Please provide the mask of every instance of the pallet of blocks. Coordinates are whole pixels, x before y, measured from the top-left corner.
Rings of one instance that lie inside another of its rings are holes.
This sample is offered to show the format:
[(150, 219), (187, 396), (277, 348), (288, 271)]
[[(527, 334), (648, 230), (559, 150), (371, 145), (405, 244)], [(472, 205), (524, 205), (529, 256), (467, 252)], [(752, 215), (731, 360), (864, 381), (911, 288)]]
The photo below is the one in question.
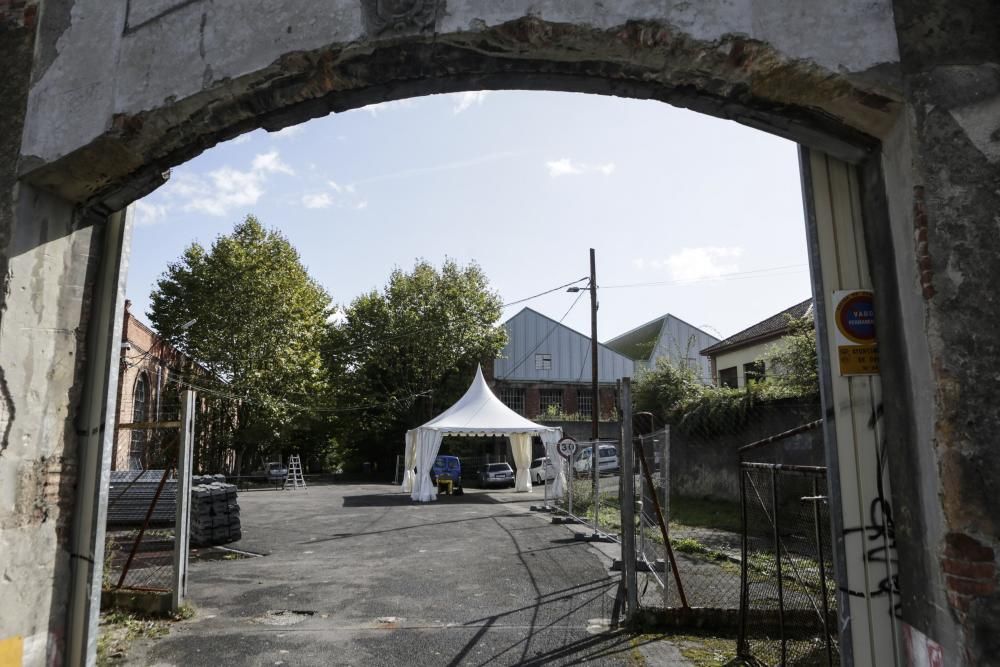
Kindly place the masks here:
[(190, 529), (190, 538), (193, 546), (203, 547), (227, 544), (240, 540), (242, 535), (236, 485), (225, 483), (225, 477), (221, 475), (208, 475), (202, 476), (194, 475), (192, 479)]

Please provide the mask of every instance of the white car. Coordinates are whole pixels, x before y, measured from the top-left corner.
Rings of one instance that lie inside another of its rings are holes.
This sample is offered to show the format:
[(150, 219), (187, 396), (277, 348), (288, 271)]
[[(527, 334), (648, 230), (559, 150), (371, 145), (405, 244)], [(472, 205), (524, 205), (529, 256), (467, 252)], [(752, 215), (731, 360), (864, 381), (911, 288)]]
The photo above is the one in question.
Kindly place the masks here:
[(551, 462), (548, 457), (543, 457), (534, 460), (529, 469), (529, 476), (533, 483), (541, 486), (544, 482), (555, 479), (556, 471), (555, 467)]
[[(616, 449), (614, 445), (599, 445), (598, 473), (612, 473), (619, 471), (619, 462)], [(581, 475), (590, 474), (592, 470), (592, 447), (587, 447), (580, 450), (573, 466), (575, 472)]]

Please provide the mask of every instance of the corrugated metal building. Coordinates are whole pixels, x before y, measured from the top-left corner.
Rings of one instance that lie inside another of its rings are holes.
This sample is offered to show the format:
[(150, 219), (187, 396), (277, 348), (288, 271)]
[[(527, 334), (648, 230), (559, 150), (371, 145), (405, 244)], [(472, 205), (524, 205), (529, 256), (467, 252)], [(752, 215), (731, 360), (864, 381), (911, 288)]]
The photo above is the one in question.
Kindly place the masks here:
[(712, 384), (712, 369), (708, 359), (700, 354), (701, 350), (719, 342), (718, 338), (668, 313), (605, 342), (608, 347), (634, 360), (636, 370), (654, 367), (658, 359), (665, 358), (671, 361), (674, 365), (694, 368), (702, 382), (706, 384)]
[[(586, 417), (592, 415), (590, 337), (529, 308), (524, 308), (504, 323), (509, 340), (493, 367), (493, 385), (498, 396), (512, 409), (532, 419), (540, 415), (554, 418), (567, 415)], [(603, 345), (598, 346), (600, 395), (600, 418), (605, 419), (612, 417), (615, 404), (615, 384), (620, 378), (633, 376), (634, 365), (631, 359)]]

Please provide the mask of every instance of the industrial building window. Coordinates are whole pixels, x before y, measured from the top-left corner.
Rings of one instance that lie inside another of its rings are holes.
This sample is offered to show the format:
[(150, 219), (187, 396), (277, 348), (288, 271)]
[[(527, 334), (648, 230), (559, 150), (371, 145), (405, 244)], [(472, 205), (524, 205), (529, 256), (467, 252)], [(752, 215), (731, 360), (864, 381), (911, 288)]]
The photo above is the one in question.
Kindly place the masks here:
[(749, 384), (752, 382), (762, 382), (765, 378), (765, 363), (762, 361), (754, 361), (743, 365), (745, 381), (745, 384)]
[(577, 390), (577, 412), (582, 417), (591, 417), (593, 412), (592, 390)]
[[(142, 372), (137, 379), (133, 391), (133, 400), (132, 423), (144, 422), (148, 420), (149, 384), (146, 374)], [(146, 446), (146, 431), (142, 429), (133, 429), (131, 433), (128, 468), (132, 470), (143, 470), (143, 457)]]
[(552, 364), (551, 354), (535, 354), (535, 370), (551, 370)]
[(542, 414), (557, 414), (562, 412), (562, 390), (542, 390), (540, 393), (540, 408)]
[(525, 389), (517, 388), (504, 387), (500, 389), (500, 400), (508, 407), (519, 414), (524, 415), (525, 397)]
[(729, 368), (723, 369), (718, 372), (718, 379), (720, 387), (738, 388), (738, 376), (737, 367), (734, 366)]

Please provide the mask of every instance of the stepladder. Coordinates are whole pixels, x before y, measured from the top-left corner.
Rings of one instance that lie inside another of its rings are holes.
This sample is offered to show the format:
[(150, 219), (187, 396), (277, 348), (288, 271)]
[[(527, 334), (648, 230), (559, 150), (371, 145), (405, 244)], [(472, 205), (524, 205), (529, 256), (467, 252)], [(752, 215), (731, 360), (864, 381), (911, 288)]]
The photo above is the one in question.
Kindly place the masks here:
[(288, 467), (288, 471), (282, 487), (284, 489), (290, 489), (294, 490), (307, 488), (302, 471), (300, 457), (298, 454), (294, 454), (289, 457)]

